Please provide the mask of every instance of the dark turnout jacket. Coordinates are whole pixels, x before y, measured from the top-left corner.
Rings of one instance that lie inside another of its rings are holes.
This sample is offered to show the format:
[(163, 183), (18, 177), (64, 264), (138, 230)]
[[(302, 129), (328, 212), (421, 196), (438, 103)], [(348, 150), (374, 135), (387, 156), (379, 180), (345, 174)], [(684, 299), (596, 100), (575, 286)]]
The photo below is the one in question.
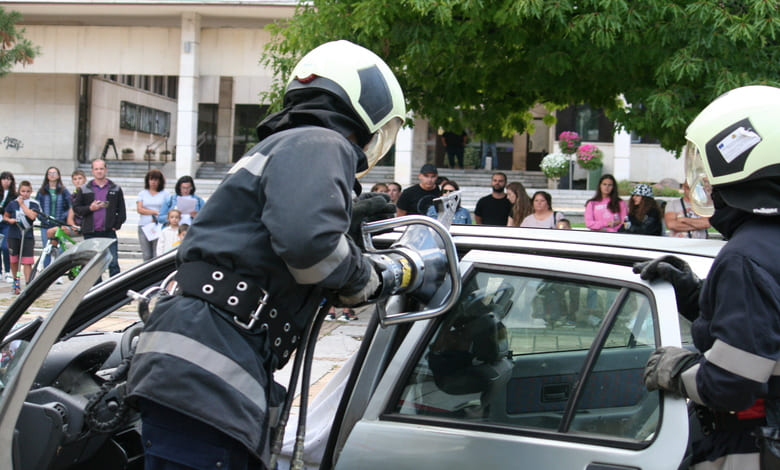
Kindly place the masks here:
[[(366, 159), (360, 148), (330, 126), (278, 126), (232, 168), (228, 175), (206, 203), (178, 249), (177, 263), (204, 262), (238, 275), (267, 290), (270, 304), (291, 322), (293, 335), (310, 322), (322, 298), (323, 289), (339, 290), (347, 286), (363, 286), (368, 280), (370, 265), (353, 242), (345, 234), (350, 224), (355, 172)], [(159, 302), (147, 323), (132, 363), (128, 381), (129, 394), (207, 423), (238, 441), (259, 457), (265, 456), (270, 409), (282, 402), (285, 390), (273, 382), (273, 370), (288, 359), (298, 343), (280, 353), (272, 349), (276, 334), (258, 327), (248, 330), (238, 327), (229, 312), (199, 298), (175, 295)], [(290, 190), (291, 183), (317, 189), (316, 194)]]

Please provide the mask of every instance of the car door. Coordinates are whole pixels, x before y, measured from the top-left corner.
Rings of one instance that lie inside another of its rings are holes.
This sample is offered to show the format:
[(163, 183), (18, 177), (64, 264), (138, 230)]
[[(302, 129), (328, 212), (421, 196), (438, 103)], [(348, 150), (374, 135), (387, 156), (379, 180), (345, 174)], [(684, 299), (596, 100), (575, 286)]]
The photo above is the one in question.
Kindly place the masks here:
[[(17, 422), (25, 404), (26, 397), (48, 353), (81, 300), (109, 264), (111, 257), (108, 249), (113, 240), (103, 239), (87, 240), (60, 256), (40, 275), (30, 284), (0, 318), (0, 336), (2, 343), (3, 360), (0, 369), (0, 450), (0, 468), (19, 470), (23, 468), (47, 468), (46, 464), (57, 450), (57, 442), (66, 426), (61, 420), (58, 409), (39, 409), (37, 423), (46, 423), (38, 427), (34, 440), (38, 451), (34, 453), (24, 453), (18, 435)], [(39, 295), (52, 285), (62, 274), (75, 266), (83, 266), (78, 276), (50, 311), (39, 306), (33, 307)], [(59, 426), (47, 424), (56, 423), (59, 418)]]
[(667, 283), (648, 285), (624, 266), (589, 261), (475, 250), (462, 258), (463, 290), (457, 305), (439, 318), (415, 323), (394, 356), (361, 417), (349, 434), (336, 460), (336, 468), (526, 468), (607, 470), (676, 468), (683, 459), (688, 438), (688, 421), (685, 400), (645, 390), (641, 374), (649, 354), (659, 345), (681, 345), (680, 330), (673, 290)]

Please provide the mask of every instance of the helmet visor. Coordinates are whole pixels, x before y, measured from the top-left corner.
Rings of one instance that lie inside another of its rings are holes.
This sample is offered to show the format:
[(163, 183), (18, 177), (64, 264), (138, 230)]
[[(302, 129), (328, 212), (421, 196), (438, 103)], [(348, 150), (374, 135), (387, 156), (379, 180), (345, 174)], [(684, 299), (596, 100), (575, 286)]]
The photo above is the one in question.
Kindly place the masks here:
[(701, 153), (695, 144), (689, 141), (686, 147), (685, 157), (686, 181), (690, 189), (690, 194), (691, 206), (695, 213), (703, 217), (711, 217), (714, 212), (714, 204), (711, 197), (712, 189), (705, 168)]
[(359, 179), (363, 177), (390, 149), (394, 145), (397, 134), (404, 122), (399, 118), (395, 116), (382, 126), (378, 131), (374, 133), (373, 137), (363, 149), (368, 161), (368, 168), (355, 176)]

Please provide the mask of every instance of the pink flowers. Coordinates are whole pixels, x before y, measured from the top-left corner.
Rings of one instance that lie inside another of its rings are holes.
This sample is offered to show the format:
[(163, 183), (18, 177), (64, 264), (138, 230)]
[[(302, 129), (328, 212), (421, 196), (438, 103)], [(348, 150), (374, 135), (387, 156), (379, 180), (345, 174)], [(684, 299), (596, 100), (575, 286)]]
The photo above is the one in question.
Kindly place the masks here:
[(582, 140), (578, 133), (573, 131), (563, 131), (559, 136), (559, 144), (562, 153), (569, 154), (575, 153), (580, 145)]
[(583, 144), (577, 148), (576, 152), (577, 154), (577, 162), (582, 169), (593, 170), (602, 167), (603, 152), (595, 144)]

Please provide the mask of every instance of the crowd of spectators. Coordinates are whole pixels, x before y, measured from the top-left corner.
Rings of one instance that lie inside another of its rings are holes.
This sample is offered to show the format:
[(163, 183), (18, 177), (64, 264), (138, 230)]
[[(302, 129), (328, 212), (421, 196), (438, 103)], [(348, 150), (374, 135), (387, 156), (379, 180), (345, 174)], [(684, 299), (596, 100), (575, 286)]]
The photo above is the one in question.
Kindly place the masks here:
[[(40, 261), (42, 268), (50, 265), (52, 254), (57, 254), (61, 248), (55, 235), (59, 230), (72, 238), (117, 238), (117, 234), (127, 219), (123, 189), (108, 178), (108, 169), (105, 160), (97, 159), (91, 163), (92, 178), (88, 181), (85, 172), (77, 169), (71, 173), (72, 187), (67, 187), (58, 168), (53, 166), (46, 169), (41, 186), (34, 188), (28, 180), (17, 183), (12, 171), (0, 171), (0, 213), (2, 217), (0, 224), (0, 280), (12, 284), (14, 292), (20, 293), (22, 280), (30, 282), (35, 247), (44, 249), (50, 243), (52, 252)], [(178, 178), (173, 194), (165, 189), (165, 177), (159, 169), (150, 169), (144, 177), (144, 188), (137, 196), (136, 209), (138, 213), (138, 237), (143, 260), (148, 260), (176, 247), (186, 233), (193, 219), (205, 204), (204, 200), (195, 193), (195, 184), (191, 175)], [(110, 248), (112, 259), (109, 266), (109, 276), (119, 273), (117, 240)]]
[[(92, 180), (88, 181), (83, 171), (77, 170), (71, 174), (72, 189), (65, 186), (59, 169), (53, 166), (47, 169), (40, 187), (27, 198), (32, 200), (32, 221), (38, 220), (40, 225), (40, 246), (44, 247), (59, 227), (70, 236), (114, 237), (126, 219), (122, 189), (107, 178), (106, 162), (98, 159), (92, 163)], [(684, 196), (669, 202), (665, 208), (656, 201), (651, 187), (645, 184), (635, 185), (628, 202), (619, 198), (617, 182), (611, 174), (604, 174), (599, 180), (595, 194), (586, 202), (584, 216), (587, 230), (662, 235), (665, 225), (671, 237), (706, 238), (710, 220), (698, 216), (691, 211), (688, 187), (683, 185)], [(150, 169), (144, 177), (144, 188), (137, 196), (138, 236), (144, 262), (176, 247), (205, 202), (196, 192), (194, 179), (189, 174), (178, 178), (173, 193), (165, 189), (165, 177), (159, 169)], [(552, 196), (547, 191), (537, 191), (530, 197), (522, 182), (507, 182), (506, 174), (496, 171), (491, 177), (491, 193), (478, 200), (473, 215), (473, 223), (483, 225), (544, 228), (571, 229), (571, 224), (562, 212), (553, 210)], [(0, 226), (0, 279), (17, 287), (20, 272), (32, 265), (32, 252), (35, 242), (31, 221), (27, 229), (17, 220), (22, 214), (20, 204), (27, 204), (19, 193), (14, 175), (9, 171), (0, 172), (0, 212), (3, 216)], [(403, 190), (398, 182), (375, 183), (370, 192), (386, 193), (397, 208), (397, 215), (419, 214), (437, 218), (439, 214), (434, 203), (437, 198), (461, 189), (458, 183), (439, 175), (435, 165), (426, 162), (420, 169), (418, 183)], [(452, 224), (472, 224), (472, 213), (458, 205)], [(111, 276), (119, 272), (116, 242), (112, 248)], [(345, 309), (339, 319), (350, 320), (356, 318), (350, 309)], [(23, 235), (27, 244), (17, 248), (17, 240)], [(44, 268), (50, 263), (50, 258), (42, 259)], [(31, 256), (18, 253), (20, 247)], [(32, 187), (25, 180), (24, 187)], [(24, 269), (18, 269), (19, 262)]]
[[(619, 197), (617, 182), (611, 174), (604, 174), (599, 180), (594, 196), (586, 202), (584, 216), (587, 230), (596, 231), (656, 235), (666, 235), (677, 237), (706, 238), (710, 220), (697, 216), (691, 209), (688, 187), (683, 183), (683, 196), (666, 204), (656, 200), (652, 187), (646, 184), (637, 184), (633, 189), (627, 202)], [(554, 210), (551, 194), (546, 191), (536, 191), (531, 197), (521, 182), (508, 182), (504, 172), (494, 172), (491, 177), (491, 193), (478, 200), (473, 213), (474, 224), (483, 225), (557, 229), (572, 229), (571, 222), (563, 212)], [(422, 167), (418, 176), (419, 183), (406, 189), (399, 199), (397, 215), (423, 214), (436, 218), (438, 213), (432, 202), (438, 197), (450, 192), (460, 190), (457, 183), (439, 175), (435, 166), (429, 163)], [(453, 224), (472, 224), (472, 214), (459, 205)], [(388, 187), (392, 196), (396, 183), (378, 183), (371, 191), (385, 192)]]

